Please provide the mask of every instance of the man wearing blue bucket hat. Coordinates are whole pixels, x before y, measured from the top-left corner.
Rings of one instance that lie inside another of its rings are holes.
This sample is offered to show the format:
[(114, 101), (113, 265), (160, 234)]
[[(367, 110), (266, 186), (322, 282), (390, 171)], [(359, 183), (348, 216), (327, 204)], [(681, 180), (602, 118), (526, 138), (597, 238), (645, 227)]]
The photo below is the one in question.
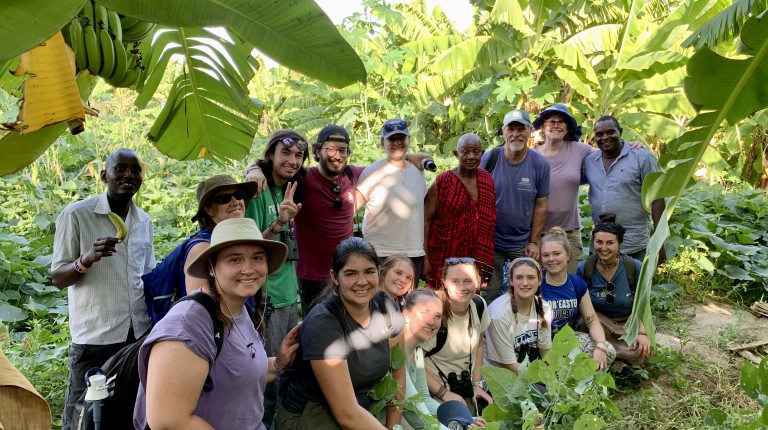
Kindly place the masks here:
[(505, 115), (500, 132), (504, 138), (504, 145), (486, 152), (481, 159), (480, 166), (490, 172), (494, 180), (496, 195), (497, 216), (494, 243), (494, 272), (490, 282), (482, 292), (483, 297), (490, 303), (501, 294), (504, 265), (506, 261), (521, 257), (539, 258), (539, 245), (547, 212), (548, 197), (550, 188), (550, 163), (541, 155), (528, 149), (527, 145), (531, 137), (532, 128), (529, 114), (523, 110), (512, 110)]

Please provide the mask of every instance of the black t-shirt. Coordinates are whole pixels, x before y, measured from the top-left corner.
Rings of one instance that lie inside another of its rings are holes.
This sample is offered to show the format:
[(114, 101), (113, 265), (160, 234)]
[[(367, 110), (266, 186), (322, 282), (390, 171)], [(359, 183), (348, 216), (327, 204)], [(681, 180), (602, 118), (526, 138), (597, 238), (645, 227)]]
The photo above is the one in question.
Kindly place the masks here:
[[(338, 297), (329, 298), (316, 305), (302, 323), (300, 331), (301, 358), (303, 359), (296, 370), (286, 373), (281, 383), (281, 391), (283, 405), (289, 412), (301, 414), (309, 401), (323, 404), (327, 404), (311, 368), (310, 360), (335, 359), (346, 359), (358, 403), (367, 410), (373, 401), (367, 396), (374, 383), (384, 377), (390, 366), (389, 339), (400, 334), (404, 326), (404, 321), (394, 302), (381, 291), (387, 311), (380, 310), (377, 299), (371, 301), (371, 321), (365, 329), (345, 312)], [(337, 313), (341, 314), (346, 327), (342, 328), (337, 317)]]

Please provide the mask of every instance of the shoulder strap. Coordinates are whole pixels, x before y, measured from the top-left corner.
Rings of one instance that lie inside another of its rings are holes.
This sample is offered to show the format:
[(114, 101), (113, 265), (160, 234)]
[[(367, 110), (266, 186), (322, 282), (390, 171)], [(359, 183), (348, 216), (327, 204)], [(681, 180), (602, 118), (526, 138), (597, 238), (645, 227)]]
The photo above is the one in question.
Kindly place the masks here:
[(474, 302), (476, 307), (478, 318), (481, 322), (485, 308), (485, 304), (481, 297), (477, 295), (474, 295), (472, 299)]
[(624, 254), (621, 255), (624, 261), (625, 270), (626, 272), (629, 284), (630, 290), (633, 294), (636, 290), (637, 286), (636, 268), (634, 258)]
[(344, 174), (347, 176), (351, 183), (352, 183), (353, 187), (356, 186), (353, 173), (351, 168), (349, 165), (345, 165), (343, 169)]
[(484, 169), (490, 173), (492, 173), (498, 160), (499, 154), (501, 152), (502, 148), (501, 146), (497, 147), (494, 147), (491, 151), (488, 162), (487, 166)]
[(586, 259), (584, 267), (584, 279), (587, 283), (588, 289), (593, 285), (591, 280), (593, 271), (597, 260), (597, 254), (592, 254)]
[(216, 354), (215, 358), (217, 358), (221, 350), (223, 342), (224, 328), (223, 323), (217, 319), (216, 315), (217, 305), (209, 295), (202, 293), (198, 293), (196, 294), (188, 295), (178, 300), (176, 303), (189, 300), (197, 302), (205, 308), (211, 318), (213, 325), (213, 335), (216, 348)]

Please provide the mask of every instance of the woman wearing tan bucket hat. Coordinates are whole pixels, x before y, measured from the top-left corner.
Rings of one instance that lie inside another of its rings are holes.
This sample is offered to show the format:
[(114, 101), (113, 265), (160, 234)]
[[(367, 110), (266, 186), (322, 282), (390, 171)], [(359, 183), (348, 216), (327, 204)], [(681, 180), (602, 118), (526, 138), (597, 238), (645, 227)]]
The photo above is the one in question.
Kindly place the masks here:
[[(216, 304), (215, 316), (224, 326), (223, 342), (218, 357), (210, 313), (198, 301), (181, 301), (154, 327), (141, 348), (139, 355), (139, 370), (141, 382), (134, 415), (134, 425), (138, 428), (170, 428), (174, 429), (213, 428), (262, 429), (264, 387), (291, 365), (298, 348), (298, 326), (289, 332), (282, 343), (278, 357), (266, 357), (262, 335), (263, 321), (257, 309), (252, 315), (245, 302), (253, 295), (258, 299), (268, 275), (278, 269), (285, 260), (288, 248), (280, 242), (265, 240), (253, 220), (241, 218), (221, 221), (213, 230), (210, 246), (187, 267), (187, 274), (207, 281), (200, 294), (208, 294)], [(212, 389), (206, 388), (212, 380)]]

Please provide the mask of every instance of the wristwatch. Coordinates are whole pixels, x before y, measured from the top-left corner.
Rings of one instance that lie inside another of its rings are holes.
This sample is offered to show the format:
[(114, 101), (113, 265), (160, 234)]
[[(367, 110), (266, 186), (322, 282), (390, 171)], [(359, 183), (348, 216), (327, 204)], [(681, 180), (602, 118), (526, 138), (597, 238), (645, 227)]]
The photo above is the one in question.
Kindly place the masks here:
[(480, 380), (472, 382), (475, 387), (478, 387), (484, 390), (487, 390), (487, 384), (484, 378)]

